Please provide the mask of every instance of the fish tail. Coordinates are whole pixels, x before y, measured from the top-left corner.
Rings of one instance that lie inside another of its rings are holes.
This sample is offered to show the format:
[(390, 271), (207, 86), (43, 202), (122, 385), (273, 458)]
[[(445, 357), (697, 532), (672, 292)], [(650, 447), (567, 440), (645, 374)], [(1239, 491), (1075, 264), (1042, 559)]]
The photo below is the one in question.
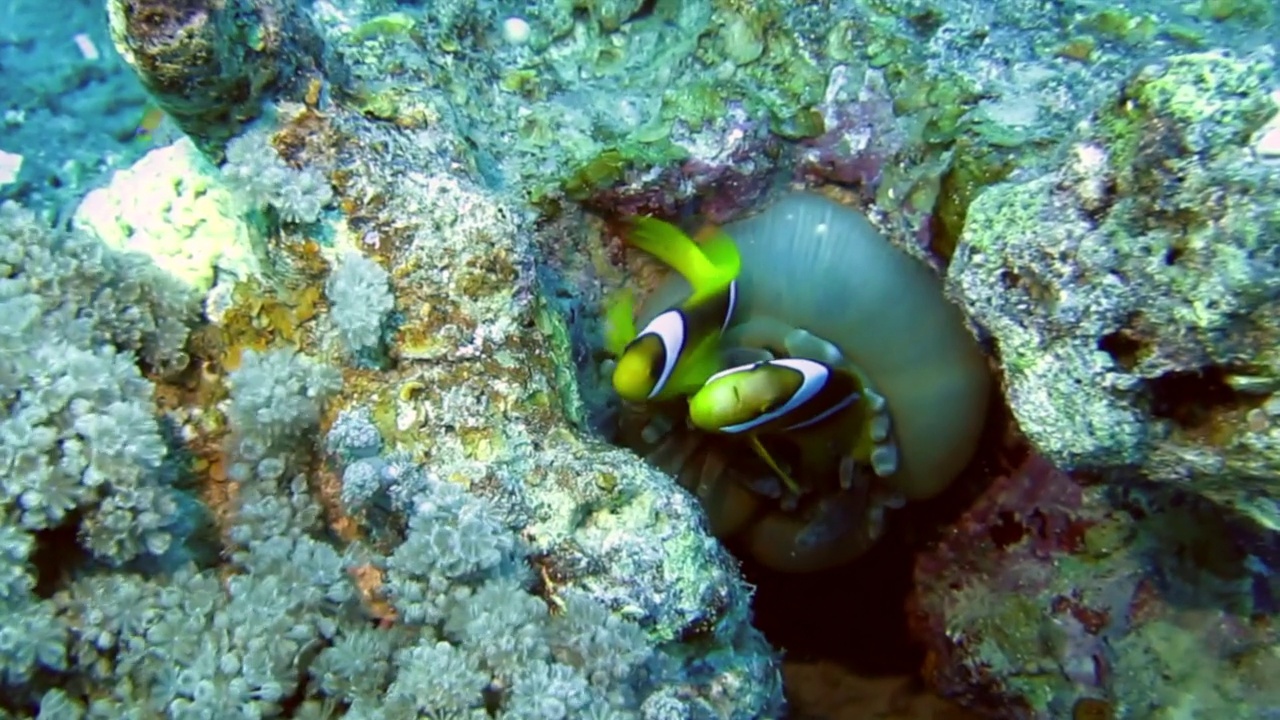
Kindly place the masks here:
[[(740, 265), (736, 249), (725, 234), (725, 240), (714, 240), (713, 255), (709, 255), (704, 246), (700, 246), (676, 226), (651, 217), (639, 216), (631, 219), (631, 231), (627, 241), (662, 261), (688, 280), (696, 297), (711, 295), (721, 290), (736, 278)], [(725, 248), (726, 240), (730, 248)]]
[(713, 275), (707, 278), (707, 285), (704, 289), (695, 287), (695, 294), (713, 294), (721, 291), (737, 278), (741, 270), (741, 257), (736, 244), (730, 236), (718, 227), (714, 227), (710, 231), (698, 234), (703, 240), (699, 250), (713, 269)]

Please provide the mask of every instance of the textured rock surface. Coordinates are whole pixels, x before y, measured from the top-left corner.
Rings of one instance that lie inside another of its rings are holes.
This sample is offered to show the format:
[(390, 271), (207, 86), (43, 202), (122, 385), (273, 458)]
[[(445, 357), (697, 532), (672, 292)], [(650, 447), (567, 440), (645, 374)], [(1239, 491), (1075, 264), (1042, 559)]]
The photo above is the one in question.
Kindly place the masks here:
[[(636, 457), (580, 433), (573, 423), (576, 391), (563, 381), (572, 361), (562, 318), (549, 309), (538, 276), (538, 255), (548, 243), (564, 248), (589, 242), (580, 217), (568, 216), (534, 234), (516, 203), (453, 175), (450, 153), (359, 117), (334, 112), (328, 131), (306, 136), (337, 153), (339, 204), (348, 212), (331, 246), (317, 248), (326, 257), (357, 249), (386, 264), (396, 301), (389, 365), (384, 371), (350, 371), (338, 407), (370, 409), (390, 449), (423, 460), (433, 476), (463, 484), (471, 493), (490, 501), (503, 521), (522, 530), (546, 594), (583, 590), (629, 621), (635, 622), (687, 670), (679, 684), (679, 711), (749, 718), (776, 713), (782, 699), (774, 654), (749, 623), (749, 589), (739, 577), (731, 557), (707, 534), (697, 503)], [(335, 358), (342, 354), (322, 319), (308, 336)], [(296, 272), (305, 271), (287, 251), (281, 261)]]
[(993, 335), (1001, 358), (1010, 405), (1024, 431), (1046, 457), (1066, 468), (1140, 472), (1149, 479), (1176, 482), (1256, 517), (1271, 528), (1280, 528), (1280, 512), (1259, 496), (1276, 497), (1275, 478), (1280, 470), (1280, 432), (1274, 419), (1280, 410), (1280, 297), (1280, 164), (1257, 152), (1264, 126), (1276, 113), (1273, 68), (1266, 56), (1244, 57), (1209, 53), (1178, 56), (1145, 67), (1084, 126), (1079, 136), (1065, 148), (1057, 172), (993, 187), (976, 200), (949, 275), (950, 286), (974, 319)]
[(111, 248), (146, 254), (161, 268), (197, 292), (207, 293), (217, 280), (230, 285), (258, 273), (254, 245), (262, 243), (261, 233), (246, 219), (239, 201), (223, 186), (215, 167), (204, 158), (189, 140), (185, 140), (153, 150), (129, 168), (117, 172), (107, 186), (88, 193), (77, 209), (73, 221), (76, 227), (90, 231)]
[(1142, 67), (1039, 169), (1027, 168), (976, 197), (947, 277), (951, 292), (995, 342), (1011, 412), (1033, 447), (1031, 456), (997, 475), (982, 497), (917, 562), (913, 614), (916, 633), (929, 648), (926, 676), (936, 688), (995, 718), (1112, 717), (1264, 717), (1280, 708), (1280, 699), (1261, 678), (1277, 664), (1277, 487), (1280, 453), (1275, 427), (1280, 370), (1275, 350), (1280, 340), (1280, 167), (1265, 149), (1278, 110), (1273, 56), (1211, 52), (1170, 56)]
[(1144, 485), (1125, 487), (1090, 482), (1060, 471), (1034, 454), (998, 477), (979, 500), (952, 526), (937, 547), (918, 558), (912, 613), (916, 633), (927, 645), (926, 679), (938, 689), (989, 717), (1027, 719), (1078, 717), (1157, 718), (1197, 717), (1256, 718), (1280, 711), (1280, 693), (1269, 679), (1280, 663), (1274, 622), (1280, 561), (1274, 534), (1239, 515), (1227, 515), (1212, 504), (1177, 491)]
[[(1035, 163), (1141, 54), (1170, 52), (1180, 12), (1077, 11), (1050, 3), (1020, 0), (979, 8), (960, 3), (879, 5), (851, 0), (811, 3), (698, 1), (675, 3), (581, 3), (573, 14), (561, 2), (475, 3), (452, 0), (432, 4), (430, 13), (404, 3), (391, 12), (376, 4), (320, 4), (315, 11), (328, 45), (325, 62), (333, 76), (342, 78), (347, 103), (412, 130), (442, 126), (465, 131), (467, 160), (491, 187), (509, 187), (542, 204), (568, 197), (606, 210), (676, 212), (694, 204), (718, 220), (739, 213), (775, 181), (795, 176), (849, 184), (865, 206), (874, 200), (893, 222), (927, 239), (941, 185), (950, 185), (944, 223), (954, 232), (974, 191), (1006, 173), (1013, 162)], [(1087, 62), (1061, 51), (1068, 33), (1091, 45)], [(513, 18), (528, 28), (516, 41), (502, 29)], [(1216, 26), (1202, 35), (1224, 34)]]
[(250, 0), (170, 2), (163, 0), (111, 0), (107, 5), (112, 38), (120, 55), (136, 70), (153, 98), (203, 150), (216, 149), (239, 129), (240, 125), (261, 113), (263, 100), (298, 83), (308, 69), (315, 68), (318, 43), (308, 16), (300, 11), (296, 0)]

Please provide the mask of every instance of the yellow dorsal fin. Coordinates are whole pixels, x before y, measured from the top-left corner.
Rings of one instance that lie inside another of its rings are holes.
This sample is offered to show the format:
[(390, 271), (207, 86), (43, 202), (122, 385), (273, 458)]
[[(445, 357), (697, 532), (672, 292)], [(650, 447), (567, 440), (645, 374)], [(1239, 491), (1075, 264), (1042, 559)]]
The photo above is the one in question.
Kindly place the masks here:
[(626, 346), (635, 338), (637, 332), (634, 320), (634, 294), (628, 289), (623, 289), (613, 294), (605, 300), (604, 327), (605, 348), (616, 357), (621, 355)]
[(737, 250), (728, 236), (721, 232), (713, 239), (715, 256), (710, 255), (676, 226), (651, 217), (640, 216), (630, 219), (631, 231), (627, 239), (629, 243), (651, 254), (683, 276), (690, 284), (695, 298), (704, 298), (723, 290), (736, 276), (740, 266)]
[(705, 258), (721, 273), (728, 274), (736, 277), (741, 268), (741, 258), (736, 244), (728, 234), (718, 227), (714, 227), (710, 232), (699, 233), (700, 247)]

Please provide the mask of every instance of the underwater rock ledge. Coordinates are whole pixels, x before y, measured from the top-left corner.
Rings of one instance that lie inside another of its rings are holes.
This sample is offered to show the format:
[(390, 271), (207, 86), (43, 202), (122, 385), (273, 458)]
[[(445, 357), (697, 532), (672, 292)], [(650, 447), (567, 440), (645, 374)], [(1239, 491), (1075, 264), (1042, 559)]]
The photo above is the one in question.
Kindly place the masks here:
[(949, 287), (971, 316), (995, 338), (1011, 410), (1032, 443), (1059, 467), (1104, 472), (1121, 480), (1133, 474), (1187, 488), (1280, 531), (1280, 507), (1274, 479), (1280, 470), (1280, 300), (1280, 163), (1258, 147), (1280, 108), (1270, 55), (1236, 57), (1222, 51), (1174, 56), (1144, 67), (1068, 141), (1055, 172), (994, 186), (976, 198), (948, 276)]
[[(54, 552), (17, 529), (17, 606), (0, 599), (9, 617), (37, 617), (54, 630), (50, 646), (5, 676), (4, 707), (27, 713), (45, 702), (117, 717), (126, 708), (203, 712), (225, 717), (320, 711), (320, 706), (371, 711), (387, 692), (424, 710), (447, 706), (479, 718), (495, 707), (545, 702), (567, 714), (618, 710), (625, 717), (778, 718), (784, 705), (777, 653), (750, 624), (750, 590), (729, 554), (709, 535), (698, 503), (634, 455), (583, 432), (572, 374), (574, 348), (545, 281), (541, 251), (595, 242), (582, 215), (570, 213), (537, 226), (520, 200), (477, 184), (462, 140), (439, 129), (411, 133), (332, 102), (322, 78), (295, 84), (294, 70), (309, 67), (307, 16), (289, 2), (199, 3), (116, 2), (121, 47), (170, 113), (215, 162), (223, 159), (222, 142), (252, 116), (252, 152), (228, 152), (217, 179), (237, 194), (235, 208), (262, 241), (253, 276), (206, 302), (207, 321), (195, 328), (184, 368), (153, 378), (164, 418), (174, 429), (167, 450), (209, 526), (144, 552), (147, 563), (122, 569)], [(35, 597), (27, 555), (50, 559), (54, 601)], [(350, 309), (351, 297), (368, 299), (368, 328), (353, 334)], [(163, 684), (178, 665), (194, 667), (177, 690)], [(167, 503), (159, 526), (190, 519)], [(341, 273), (353, 252), (366, 257), (360, 272)], [(407, 495), (384, 508), (387, 487)], [(145, 621), (120, 615), (146, 609)], [(24, 241), (38, 236), (14, 224)], [(261, 187), (264, 177), (286, 187)]]

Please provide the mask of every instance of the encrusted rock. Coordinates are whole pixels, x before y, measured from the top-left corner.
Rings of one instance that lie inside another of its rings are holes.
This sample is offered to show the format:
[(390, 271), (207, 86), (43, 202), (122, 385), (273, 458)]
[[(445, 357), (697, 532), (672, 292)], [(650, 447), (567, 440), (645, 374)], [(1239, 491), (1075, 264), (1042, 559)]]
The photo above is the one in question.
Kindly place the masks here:
[(1280, 529), (1280, 510), (1257, 497), (1277, 495), (1273, 479), (1280, 470), (1280, 429), (1247, 418), (1280, 388), (1280, 289), (1280, 165), (1260, 159), (1252, 139), (1276, 113), (1270, 57), (1205, 53), (1179, 56), (1146, 67), (1084, 125), (1056, 172), (994, 186), (975, 200), (949, 275), (949, 286), (975, 320), (994, 337), (1004, 371), (1007, 396), (1017, 420), (1037, 449), (1061, 467), (1105, 471), (1115, 478), (1136, 470), (1150, 479), (1177, 482)]
[(258, 116), (263, 101), (275, 91), (295, 85), (316, 62), (318, 42), (309, 17), (299, 9), (296, 0), (200, 0), (177, 3), (166, 0), (111, 0), (107, 4), (113, 40), (119, 52), (138, 74), (156, 102), (206, 151), (214, 150), (239, 129), (239, 123)]
[(1042, 720), (1076, 717), (1153, 718), (1190, 717), (1257, 718), (1280, 710), (1280, 693), (1269, 679), (1280, 665), (1275, 624), (1280, 556), (1273, 535), (1246, 519), (1175, 489), (1152, 484), (1118, 487), (1061, 471), (1034, 454), (998, 476), (981, 497), (951, 527), (942, 541), (917, 559), (911, 613), (914, 632), (927, 648), (926, 680), (938, 690), (993, 719)]

